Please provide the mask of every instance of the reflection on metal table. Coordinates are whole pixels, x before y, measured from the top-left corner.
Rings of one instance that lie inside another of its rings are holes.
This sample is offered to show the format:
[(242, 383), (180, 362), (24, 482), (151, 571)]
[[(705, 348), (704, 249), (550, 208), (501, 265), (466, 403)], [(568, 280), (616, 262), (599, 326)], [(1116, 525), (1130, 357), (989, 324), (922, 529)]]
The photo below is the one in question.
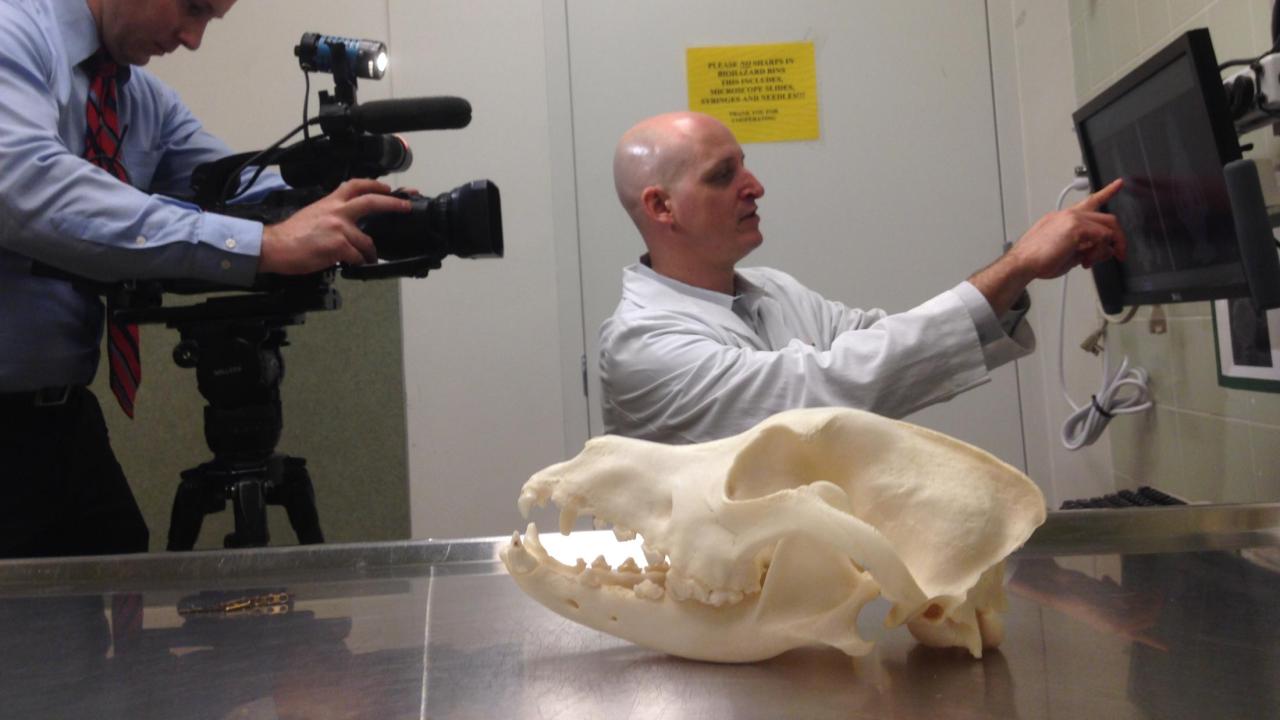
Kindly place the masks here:
[[(917, 645), (904, 628), (880, 628), (886, 604), (872, 605), (858, 623), (864, 637), (878, 641), (871, 655), (853, 659), (831, 649), (805, 649), (750, 665), (716, 665), (665, 656), (571, 623), (522, 595), (495, 556), (504, 539), (317, 546), (103, 558), (0, 562), (0, 714), (5, 717), (184, 718), (650, 718), (1006, 718), (1280, 717), (1280, 505), (1254, 505), (1056, 512), (1010, 562), (1005, 642), (978, 661), (962, 650), (937, 650)], [(569, 543), (592, 553), (615, 542), (608, 532), (573, 533)]]

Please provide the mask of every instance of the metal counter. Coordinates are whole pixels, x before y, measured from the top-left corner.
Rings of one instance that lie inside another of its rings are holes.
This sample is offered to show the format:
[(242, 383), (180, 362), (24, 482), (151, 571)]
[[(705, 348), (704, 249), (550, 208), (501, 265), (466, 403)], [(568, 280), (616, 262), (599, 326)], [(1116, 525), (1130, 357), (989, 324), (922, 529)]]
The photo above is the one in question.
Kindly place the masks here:
[[(965, 651), (920, 647), (905, 629), (883, 630), (884, 602), (869, 606), (859, 623), (863, 636), (878, 641), (872, 654), (855, 660), (831, 649), (802, 649), (753, 665), (721, 665), (671, 658), (571, 623), (522, 595), (495, 557), (504, 539), (339, 545), (86, 559), (0, 562), (0, 718), (774, 718), (1280, 718), (1280, 505), (1055, 512), (1009, 565), (1007, 635), (1000, 649), (974, 661)], [(264, 597), (287, 591), (291, 604), (279, 612), (179, 615), (177, 608), (247, 595)], [(588, 557), (614, 542), (610, 533), (582, 532), (564, 541)]]

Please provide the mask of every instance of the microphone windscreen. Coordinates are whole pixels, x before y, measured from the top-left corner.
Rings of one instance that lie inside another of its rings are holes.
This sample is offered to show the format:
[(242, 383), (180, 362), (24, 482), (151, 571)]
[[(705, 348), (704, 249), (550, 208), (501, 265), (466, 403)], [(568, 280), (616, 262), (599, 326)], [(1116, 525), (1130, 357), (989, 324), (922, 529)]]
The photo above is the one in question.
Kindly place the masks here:
[(359, 130), (374, 133), (390, 133), (463, 128), (471, 121), (471, 107), (468, 101), (460, 97), (440, 96), (371, 101), (357, 106), (350, 111), (351, 122)]

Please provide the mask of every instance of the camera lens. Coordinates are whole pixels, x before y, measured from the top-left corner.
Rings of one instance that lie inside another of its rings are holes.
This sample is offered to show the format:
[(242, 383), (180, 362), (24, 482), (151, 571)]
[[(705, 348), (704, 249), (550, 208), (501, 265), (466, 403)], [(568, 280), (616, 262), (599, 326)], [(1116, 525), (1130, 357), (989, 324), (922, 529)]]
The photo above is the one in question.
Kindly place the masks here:
[(503, 257), (503, 245), (499, 192), (497, 186), (487, 180), (476, 180), (432, 198), (420, 195), (399, 195), (411, 201), (411, 211), (407, 213), (386, 213), (370, 216), (362, 223), (363, 230), (373, 238), (379, 257), (385, 260), (401, 260), (427, 256), (439, 259), (449, 254), (466, 258)]

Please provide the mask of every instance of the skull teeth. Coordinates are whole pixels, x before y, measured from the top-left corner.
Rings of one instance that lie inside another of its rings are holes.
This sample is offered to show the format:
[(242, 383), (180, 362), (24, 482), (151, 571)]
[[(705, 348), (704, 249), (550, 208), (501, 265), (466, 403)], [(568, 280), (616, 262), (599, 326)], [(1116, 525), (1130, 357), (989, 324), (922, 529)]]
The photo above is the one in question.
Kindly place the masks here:
[(654, 566), (665, 562), (666, 558), (665, 553), (652, 548), (646, 543), (642, 545), (642, 550), (649, 566)]
[(665, 588), (658, 584), (647, 579), (635, 586), (634, 592), (637, 597), (644, 599), (656, 601), (661, 600), (665, 594)]
[[(740, 603), (745, 597), (743, 590), (715, 588), (696, 578), (683, 575), (671, 576), (671, 565), (666, 554), (647, 545), (641, 545), (648, 563), (642, 570), (635, 559), (628, 557), (614, 569), (602, 554), (589, 564), (585, 558), (577, 558), (573, 566), (562, 563), (550, 555), (541, 544), (536, 524), (530, 522), (523, 537), (516, 533), (512, 536), (511, 547), (519, 552), (520, 567), (528, 567), (528, 571), (539, 565), (572, 579), (580, 585), (591, 588), (614, 587), (631, 589), (639, 599), (660, 601), (669, 593), (674, 600), (681, 601), (691, 600), (716, 607)], [(573, 515), (570, 525), (577, 518), (577, 511), (570, 505)], [(564, 522), (566, 513), (562, 512), (560, 522)]]
[(570, 501), (564, 505), (560, 513), (559, 520), (559, 529), (562, 535), (569, 535), (578, 516), (579, 507), (577, 501)]

